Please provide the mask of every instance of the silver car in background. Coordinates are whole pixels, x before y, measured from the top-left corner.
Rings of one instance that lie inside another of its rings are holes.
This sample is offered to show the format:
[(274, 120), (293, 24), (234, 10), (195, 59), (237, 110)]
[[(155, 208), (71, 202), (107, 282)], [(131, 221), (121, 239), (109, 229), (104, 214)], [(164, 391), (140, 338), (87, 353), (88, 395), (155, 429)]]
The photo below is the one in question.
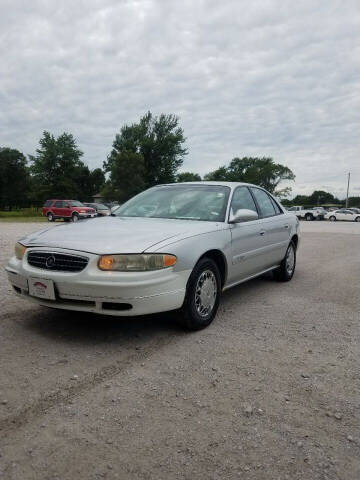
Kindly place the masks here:
[(7, 267), (8, 278), (16, 293), (22, 297), (49, 307), (121, 316), (140, 315), (175, 310), (186, 328), (194, 330), (206, 327), (215, 317), (222, 291), (271, 270), (278, 281), (289, 281), (293, 277), (296, 263), (296, 253), (299, 242), (299, 220), (292, 214), (287, 212), (275, 198), (263, 189), (250, 184), (218, 182), (198, 182), (161, 185), (148, 189), (119, 207), (112, 216), (71, 224), (63, 224), (31, 234), (19, 240), (15, 247), (15, 255), (10, 260)]

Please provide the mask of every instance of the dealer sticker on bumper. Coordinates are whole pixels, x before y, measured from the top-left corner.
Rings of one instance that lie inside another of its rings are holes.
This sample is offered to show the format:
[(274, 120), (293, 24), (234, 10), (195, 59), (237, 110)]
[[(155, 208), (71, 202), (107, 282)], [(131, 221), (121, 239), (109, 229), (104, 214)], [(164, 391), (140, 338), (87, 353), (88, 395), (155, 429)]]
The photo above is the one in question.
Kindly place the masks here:
[(45, 299), (56, 300), (54, 286), (54, 282), (51, 280), (39, 278), (28, 278), (29, 291), (29, 295)]

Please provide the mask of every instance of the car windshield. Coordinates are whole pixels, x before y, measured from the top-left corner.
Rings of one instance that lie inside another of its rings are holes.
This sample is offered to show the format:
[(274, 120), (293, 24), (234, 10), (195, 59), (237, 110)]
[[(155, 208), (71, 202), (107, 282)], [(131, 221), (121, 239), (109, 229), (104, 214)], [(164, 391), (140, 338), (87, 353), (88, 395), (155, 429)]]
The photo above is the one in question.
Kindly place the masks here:
[(203, 185), (174, 185), (172, 186), (161, 186), (150, 189), (134, 197), (113, 212), (114, 216), (131, 217), (143, 217), (210, 221), (224, 221), (226, 212), (227, 203), (230, 191), (230, 187)]
[(97, 209), (102, 210), (108, 210), (108, 207), (104, 206), (106, 205), (101, 204), (97, 204), (96, 207)]
[(77, 201), (70, 201), (69, 204), (74, 207), (82, 207), (84, 206), (81, 202)]

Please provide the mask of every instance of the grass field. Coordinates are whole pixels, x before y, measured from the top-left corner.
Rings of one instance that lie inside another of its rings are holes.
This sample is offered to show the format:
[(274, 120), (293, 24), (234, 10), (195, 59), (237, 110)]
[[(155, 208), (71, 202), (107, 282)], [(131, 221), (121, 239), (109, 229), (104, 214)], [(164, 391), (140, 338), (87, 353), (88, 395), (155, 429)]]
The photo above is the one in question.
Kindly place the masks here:
[(0, 215), (0, 223), (22, 222), (27, 222), (25, 223), (32, 222), (43, 222), (47, 221), (47, 219), (43, 217), (28, 217), (24, 216), (8, 217), (1, 217)]
[(0, 211), (0, 222), (42, 222), (47, 220), (42, 215), (41, 209), (29, 208), (20, 209), (9, 211)]

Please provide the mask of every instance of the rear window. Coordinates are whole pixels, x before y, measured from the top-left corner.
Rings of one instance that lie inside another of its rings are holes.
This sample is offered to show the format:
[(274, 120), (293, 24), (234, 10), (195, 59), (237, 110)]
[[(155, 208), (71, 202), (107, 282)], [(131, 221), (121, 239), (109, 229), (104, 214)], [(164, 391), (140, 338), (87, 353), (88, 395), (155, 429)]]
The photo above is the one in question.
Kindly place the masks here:
[(52, 200), (48, 200), (44, 203), (44, 207), (48, 207), (51, 206), (52, 202)]

